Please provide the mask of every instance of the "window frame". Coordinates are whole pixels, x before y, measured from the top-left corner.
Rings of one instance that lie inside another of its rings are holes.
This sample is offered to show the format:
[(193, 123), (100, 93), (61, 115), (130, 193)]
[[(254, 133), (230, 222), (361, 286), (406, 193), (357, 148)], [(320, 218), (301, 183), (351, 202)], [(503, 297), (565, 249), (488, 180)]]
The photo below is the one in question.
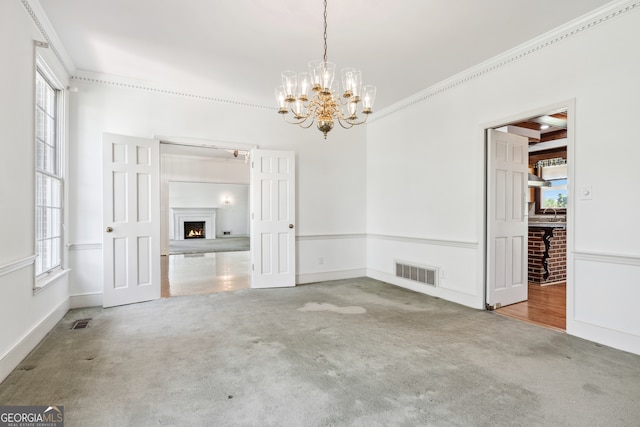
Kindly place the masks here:
[[(33, 123), (34, 165), (34, 253), (39, 257), (38, 242), (51, 238), (42, 239), (38, 234), (38, 224), (40, 219), (39, 210), (39, 181), (41, 176), (58, 182), (59, 190), (59, 201), (56, 207), (59, 211), (57, 224), (58, 230), (59, 247), (57, 248), (59, 255), (59, 262), (55, 265), (38, 272), (38, 261), (34, 265), (34, 275), (33, 290), (35, 294), (53, 282), (65, 272), (66, 253), (64, 249), (66, 244), (65, 233), (66, 194), (65, 143), (65, 122), (66, 100), (65, 92), (62, 85), (56, 75), (40, 55), (36, 54), (33, 85), (34, 89), (33, 103), (34, 119)], [(38, 137), (38, 112), (37, 89), (39, 76), (51, 88), (55, 91), (55, 98), (53, 106), (55, 113), (53, 125), (54, 131), (55, 153), (55, 173), (40, 168), (38, 160), (38, 145), (40, 141)]]
[[(542, 211), (551, 209), (555, 209), (556, 212), (561, 213), (566, 213), (566, 207), (548, 207), (544, 206), (545, 198), (544, 196), (546, 191), (553, 191), (564, 190), (565, 194), (565, 198), (568, 194), (568, 178), (558, 178), (560, 179), (548, 180), (553, 184), (549, 187), (543, 187), (539, 188), (539, 192), (540, 208)], [(560, 185), (554, 185), (554, 181), (564, 181), (564, 184)]]
[(551, 211), (553, 211), (555, 215), (567, 215), (567, 207), (543, 207), (544, 199), (544, 194), (545, 190), (549, 189), (553, 190), (554, 189), (565, 189), (568, 198), (569, 189), (568, 184), (568, 175), (559, 175), (553, 179), (550, 179), (543, 176), (544, 175), (540, 169), (537, 174), (544, 179), (546, 179), (552, 183), (555, 181), (567, 181), (564, 185), (547, 187), (540, 187), (535, 189), (536, 205), (536, 214), (545, 214), (545, 209), (547, 214)]

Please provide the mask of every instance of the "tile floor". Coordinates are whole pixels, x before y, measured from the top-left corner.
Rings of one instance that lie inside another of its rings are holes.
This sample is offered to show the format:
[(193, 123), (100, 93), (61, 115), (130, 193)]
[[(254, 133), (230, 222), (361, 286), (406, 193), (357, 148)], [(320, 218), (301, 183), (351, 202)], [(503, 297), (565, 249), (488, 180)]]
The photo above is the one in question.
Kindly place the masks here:
[(172, 296), (201, 294), (236, 290), (250, 288), (250, 251), (239, 251), (237, 252), (226, 252), (170, 255), (161, 257), (161, 269), (162, 279), (161, 294), (163, 298)]

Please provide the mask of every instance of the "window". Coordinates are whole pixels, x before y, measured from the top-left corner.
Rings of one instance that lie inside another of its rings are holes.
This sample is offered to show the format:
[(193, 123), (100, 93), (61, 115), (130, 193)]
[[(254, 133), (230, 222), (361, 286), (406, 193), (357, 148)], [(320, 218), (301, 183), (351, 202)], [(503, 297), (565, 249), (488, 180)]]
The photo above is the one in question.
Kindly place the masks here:
[(46, 274), (61, 268), (62, 236), (62, 197), (63, 183), (61, 169), (61, 160), (58, 113), (59, 109), (59, 92), (45, 77), (39, 68), (36, 73), (35, 128), (36, 160), (36, 210), (35, 214), (36, 220), (35, 229), (36, 243), (36, 277), (42, 277)]
[(551, 181), (551, 187), (541, 187), (541, 194), (542, 208), (567, 208), (567, 179), (555, 179)]
[(541, 187), (539, 190), (539, 202), (540, 210), (551, 208), (555, 209), (555, 212), (566, 212), (567, 204), (567, 167), (565, 158), (554, 158), (538, 161), (536, 166), (540, 171), (540, 176), (551, 183), (551, 187)]

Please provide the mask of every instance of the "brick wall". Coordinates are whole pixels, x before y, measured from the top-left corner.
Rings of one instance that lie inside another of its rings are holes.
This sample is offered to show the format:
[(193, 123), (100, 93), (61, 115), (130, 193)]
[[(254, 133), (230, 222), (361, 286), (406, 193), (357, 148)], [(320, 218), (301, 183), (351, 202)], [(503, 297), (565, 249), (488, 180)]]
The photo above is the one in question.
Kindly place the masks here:
[(545, 243), (543, 239), (545, 234), (545, 229), (536, 227), (529, 227), (528, 242), (528, 282), (540, 285), (566, 281), (566, 229), (558, 228), (552, 229), (552, 234), (547, 259), (548, 275), (545, 279), (546, 272), (543, 263), (545, 252)]

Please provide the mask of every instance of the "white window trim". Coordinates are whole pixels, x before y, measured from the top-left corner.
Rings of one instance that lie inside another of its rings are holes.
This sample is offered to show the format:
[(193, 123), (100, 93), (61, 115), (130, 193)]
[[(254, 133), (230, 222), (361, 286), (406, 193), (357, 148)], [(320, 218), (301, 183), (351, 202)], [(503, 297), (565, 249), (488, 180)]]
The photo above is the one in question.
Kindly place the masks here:
[[(36, 43), (35, 47), (34, 88), (35, 84), (36, 74), (38, 70), (57, 91), (56, 120), (57, 131), (56, 140), (59, 152), (58, 161), (62, 187), (61, 192), (62, 201), (61, 224), (60, 266), (34, 277), (32, 289), (35, 295), (68, 274), (67, 242), (68, 242), (66, 230), (68, 206), (67, 163), (67, 120), (68, 98), (64, 82), (65, 78), (61, 78), (50, 65), (43, 52)], [(32, 141), (35, 145), (35, 127), (34, 125)], [(33, 109), (35, 113), (35, 90)], [(36, 172), (34, 168), (34, 177)]]

